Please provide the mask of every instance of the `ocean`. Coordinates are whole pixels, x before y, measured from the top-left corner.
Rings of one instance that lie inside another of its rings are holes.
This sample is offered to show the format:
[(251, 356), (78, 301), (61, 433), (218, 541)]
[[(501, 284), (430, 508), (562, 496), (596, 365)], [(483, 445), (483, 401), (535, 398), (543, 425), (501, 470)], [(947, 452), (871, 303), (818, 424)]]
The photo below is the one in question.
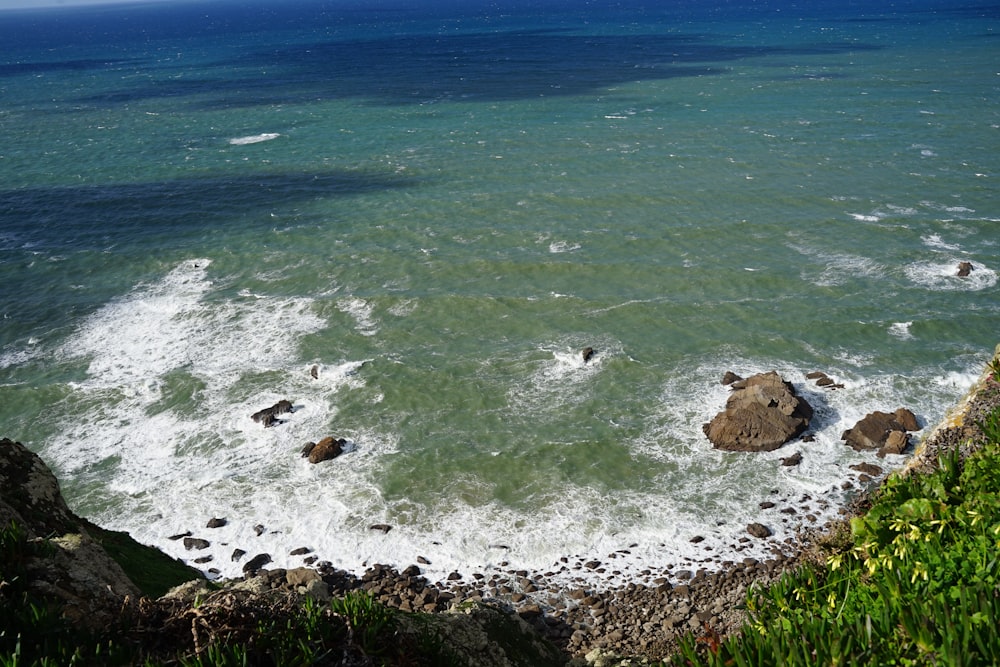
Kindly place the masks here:
[[(907, 457), (856, 453), (840, 437), (869, 411), (909, 407), (929, 430), (965, 392), (990, 358), (999, 331), (1000, 7), (962, 2), (645, 1), (595, 2), (264, 1), (181, 2), (0, 12), (0, 435), (24, 442), (54, 468), (72, 510), (222, 577), (238, 576), (247, 557), (268, 552), (276, 568), (302, 565), (294, 548), (358, 574), (372, 564), (420, 565), (430, 580), (508, 568), (551, 571), (600, 587), (787, 550), (797, 532), (835, 518), (861, 487), (852, 463), (900, 467)], [(729, 370), (743, 376), (776, 369), (814, 408), (810, 442), (795, 441), (766, 454), (714, 450), (701, 429), (725, 404)], [(347, 440), (345, 454), (314, 466), (299, 454), (305, 444), (330, 436)], [(249, 417), (281, 399), (295, 406), (269, 429)], [(844, 386), (830, 392), (805, 378), (818, 369)], [(195, 551), (170, 538), (189, 532), (212, 543)], [(772, 538), (746, 540), (751, 521), (769, 526)], [(779, 461), (797, 451), (804, 459), (792, 468)], [(567, 567), (613, 558), (613, 567)]]

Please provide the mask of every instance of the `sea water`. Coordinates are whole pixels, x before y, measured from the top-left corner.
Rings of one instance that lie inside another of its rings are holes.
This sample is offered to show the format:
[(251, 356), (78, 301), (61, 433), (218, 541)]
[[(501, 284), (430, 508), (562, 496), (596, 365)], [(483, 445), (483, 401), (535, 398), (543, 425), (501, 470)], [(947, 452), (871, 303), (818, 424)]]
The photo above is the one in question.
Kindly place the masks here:
[[(23, 441), (51, 464), (74, 511), (151, 544), (223, 577), (241, 573), (232, 550), (270, 554), (281, 568), (301, 564), (296, 547), (353, 572), (378, 562), (404, 567), (421, 557), (431, 579), (504, 567), (546, 570), (566, 558), (615, 561), (615, 568), (571, 571), (600, 587), (663, 571), (769, 555), (800, 530), (830, 520), (860, 487), (852, 463), (902, 466), (906, 456), (879, 458), (848, 449), (840, 435), (867, 412), (909, 407), (928, 428), (970, 387), (996, 343), (1000, 150), (998, 10), (953, 2), (715, 3), (368, 3), (358, 2), (200, 2), (0, 12), (0, 422), (4, 436)], [(813, 442), (793, 442), (769, 454), (726, 453), (713, 449), (701, 430), (729, 395), (719, 380), (728, 369), (743, 376), (775, 369), (814, 406)], [(346, 438), (348, 452), (315, 466), (299, 455), (304, 444), (329, 436)], [(284, 398), (295, 408), (267, 429), (249, 415)], [(170, 537), (190, 531), (213, 545), (192, 552)], [(805, 374), (825, 371), (844, 388), (822, 391)], [(746, 541), (749, 522), (767, 524), (774, 538)], [(804, 457), (795, 468), (780, 463), (795, 451)]]

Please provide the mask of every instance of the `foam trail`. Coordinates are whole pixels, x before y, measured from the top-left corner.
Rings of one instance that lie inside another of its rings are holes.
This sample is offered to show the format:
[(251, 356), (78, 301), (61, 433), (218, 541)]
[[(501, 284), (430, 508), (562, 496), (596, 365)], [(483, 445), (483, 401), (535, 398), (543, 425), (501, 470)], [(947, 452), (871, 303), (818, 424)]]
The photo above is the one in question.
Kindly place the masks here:
[(262, 134), (239, 137), (229, 139), (228, 142), (231, 145), (247, 145), (269, 141), (270, 141), (282, 136), (280, 133), (262, 133)]

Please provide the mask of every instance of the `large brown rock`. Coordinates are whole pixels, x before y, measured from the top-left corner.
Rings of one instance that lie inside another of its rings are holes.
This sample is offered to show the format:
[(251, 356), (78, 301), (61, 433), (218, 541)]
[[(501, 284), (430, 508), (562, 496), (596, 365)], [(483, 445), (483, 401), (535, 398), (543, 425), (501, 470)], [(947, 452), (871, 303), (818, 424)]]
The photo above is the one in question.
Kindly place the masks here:
[(326, 437), (310, 448), (307, 455), (310, 462), (315, 464), (338, 457), (343, 453), (346, 440), (341, 438)]
[(808, 429), (813, 410), (807, 401), (797, 396), (793, 386), (773, 371), (756, 375), (733, 385), (734, 389), (726, 404), (725, 410), (719, 413), (708, 423), (703, 426), (704, 433), (716, 448), (732, 451), (772, 451)]
[(854, 427), (844, 432), (841, 439), (857, 451), (867, 451), (878, 450), (879, 456), (902, 453), (909, 444), (908, 431), (919, 430), (919, 424), (911, 411), (901, 408), (892, 413), (877, 411), (868, 414), (856, 423)]

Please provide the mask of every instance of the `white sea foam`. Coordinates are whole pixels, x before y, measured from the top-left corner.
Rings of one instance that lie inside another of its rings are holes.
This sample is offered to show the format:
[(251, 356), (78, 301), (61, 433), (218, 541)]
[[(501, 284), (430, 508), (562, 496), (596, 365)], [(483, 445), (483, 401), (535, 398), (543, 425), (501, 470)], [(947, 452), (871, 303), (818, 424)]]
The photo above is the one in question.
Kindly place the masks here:
[(554, 254), (570, 252), (580, 249), (581, 245), (578, 243), (572, 243), (565, 241), (556, 241), (549, 244), (549, 252)]
[(280, 133), (263, 133), (261, 134), (232, 138), (227, 141), (231, 145), (246, 145), (270, 141), (282, 136)]
[(372, 336), (378, 333), (379, 327), (378, 323), (374, 317), (374, 305), (366, 300), (355, 297), (348, 297), (338, 301), (338, 308), (343, 312), (351, 316), (356, 321), (356, 330), (363, 335), (368, 336)]
[(812, 282), (817, 285), (826, 287), (840, 285), (848, 281), (862, 276), (869, 277), (877, 277), (885, 274), (885, 266), (870, 258), (860, 255), (845, 253), (834, 253), (818, 250), (804, 246), (792, 245), (794, 249), (821, 262), (824, 266), (819, 274), (815, 276), (811, 269), (803, 272), (803, 278)]
[(912, 326), (912, 322), (898, 322), (890, 325), (888, 332), (892, 335), (903, 340), (913, 339), (914, 337), (909, 328)]
[(979, 262), (970, 262), (973, 268), (969, 275), (965, 277), (957, 276), (959, 262), (964, 260), (954, 259), (946, 262), (926, 261), (911, 263), (905, 267), (905, 274), (907, 278), (917, 285), (936, 291), (977, 291), (990, 288), (996, 285), (998, 276), (996, 270), (989, 268)]
[(921, 239), (926, 246), (937, 249), (956, 251), (961, 250), (960, 245), (945, 242), (939, 234), (932, 234), (921, 236)]
[[(807, 382), (799, 369), (777, 367), (817, 409), (813, 429), (818, 439), (754, 457), (712, 450), (699, 429), (724, 403), (728, 390), (718, 383), (723, 362), (695, 365), (672, 374), (641, 435), (626, 443), (636, 456), (672, 464), (650, 491), (620, 491), (610, 497), (600, 489), (567, 485), (553, 490), (542, 513), (526, 513), (494, 502), (468, 503), (457, 490), (490, 483), (479, 478), (450, 479), (449, 503), (439, 508), (413, 507), (407, 499), (388, 500), (376, 484), (386, 459), (399, 453), (398, 435), (365, 425), (334, 433), (337, 393), (364, 389), (363, 361), (305, 361), (297, 358), (295, 340), (324, 326), (305, 300), (258, 298), (230, 301), (216, 297), (203, 260), (185, 263), (154, 284), (143, 285), (89, 318), (62, 351), (90, 359), (90, 375), (73, 393), (94, 409), (75, 412), (54, 441), (75, 443), (72, 448), (53, 447), (46, 453), (59, 467), (85, 477), (92, 467), (116, 498), (114, 512), (95, 518), (185, 560), (210, 555), (219, 575), (238, 576), (242, 563), (229, 558), (234, 548), (272, 555), (274, 567), (296, 567), (303, 561), (288, 552), (300, 546), (341, 568), (357, 572), (378, 561), (405, 567), (421, 556), (432, 562), (422, 568), (428, 578), (443, 580), (449, 572), (488, 571), (502, 566), (555, 571), (554, 581), (586, 576), (594, 587), (611, 586), (667, 566), (717, 568), (710, 558), (768, 558), (772, 546), (793, 535), (812, 515), (818, 523), (832, 517), (845, 495), (839, 484), (852, 476), (847, 464), (869, 459), (838, 443), (840, 433), (874, 406), (894, 409), (900, 401), (899, 378), (869, 379), (827, 368), (846, 389), (826, 393)], [(565, 340), (531, 351), (521, 363), (526, 377), (509, 394), (511, 409), (539, 412), (579, 398), (623, 351), (616, 340), (594, 339), (595, 356), (585, 363), (577, 340)], [(347, 437), (352, 449), (334, 461), (314, 466), (297, 455), (303, 443), (328, 435)], [(168, 409), (163, 402), (180, 373), (195, 381), (196, 411)], [(281, 416), (282, 425), (265, 429), (247, 415), (284, 397), (294, 400), (294, 411)], [(166, 536), (191, 531), (212, 543), (208, 550), (191, 552)], [(750, 521), (760, 521), (773, 529), (775, 541), (740, 542)], [(765, 361), (728, 359), (727, 366), (747, 375), (777, 366)], [(271, 370), (267, 387), (239, 382), (247, 368)], [(974, 377), (958, 374), (935, 385), (943, 394), (971, 384)], [(604, 572), (582, 572), (558, 559), (602, 560)], [(778, 458), (802, 450), (804, 461), (794, 469), (783, 468)], [(229, 519), (222, 529), (203, 528), (211, 516)], [(770, 514), (758, 508), (764, 499), (780, 503)], [(368, 529), (375, 522), (394, 526), (387, 534)], [(778, 514), (784, 505), (796, 507), (798, 516)], [(167, 339), (190, 332), (187, 344)], [(112, 361), (120, 348), (124, 361)], [(348, 310), (367, 310), (355, 302)]]

